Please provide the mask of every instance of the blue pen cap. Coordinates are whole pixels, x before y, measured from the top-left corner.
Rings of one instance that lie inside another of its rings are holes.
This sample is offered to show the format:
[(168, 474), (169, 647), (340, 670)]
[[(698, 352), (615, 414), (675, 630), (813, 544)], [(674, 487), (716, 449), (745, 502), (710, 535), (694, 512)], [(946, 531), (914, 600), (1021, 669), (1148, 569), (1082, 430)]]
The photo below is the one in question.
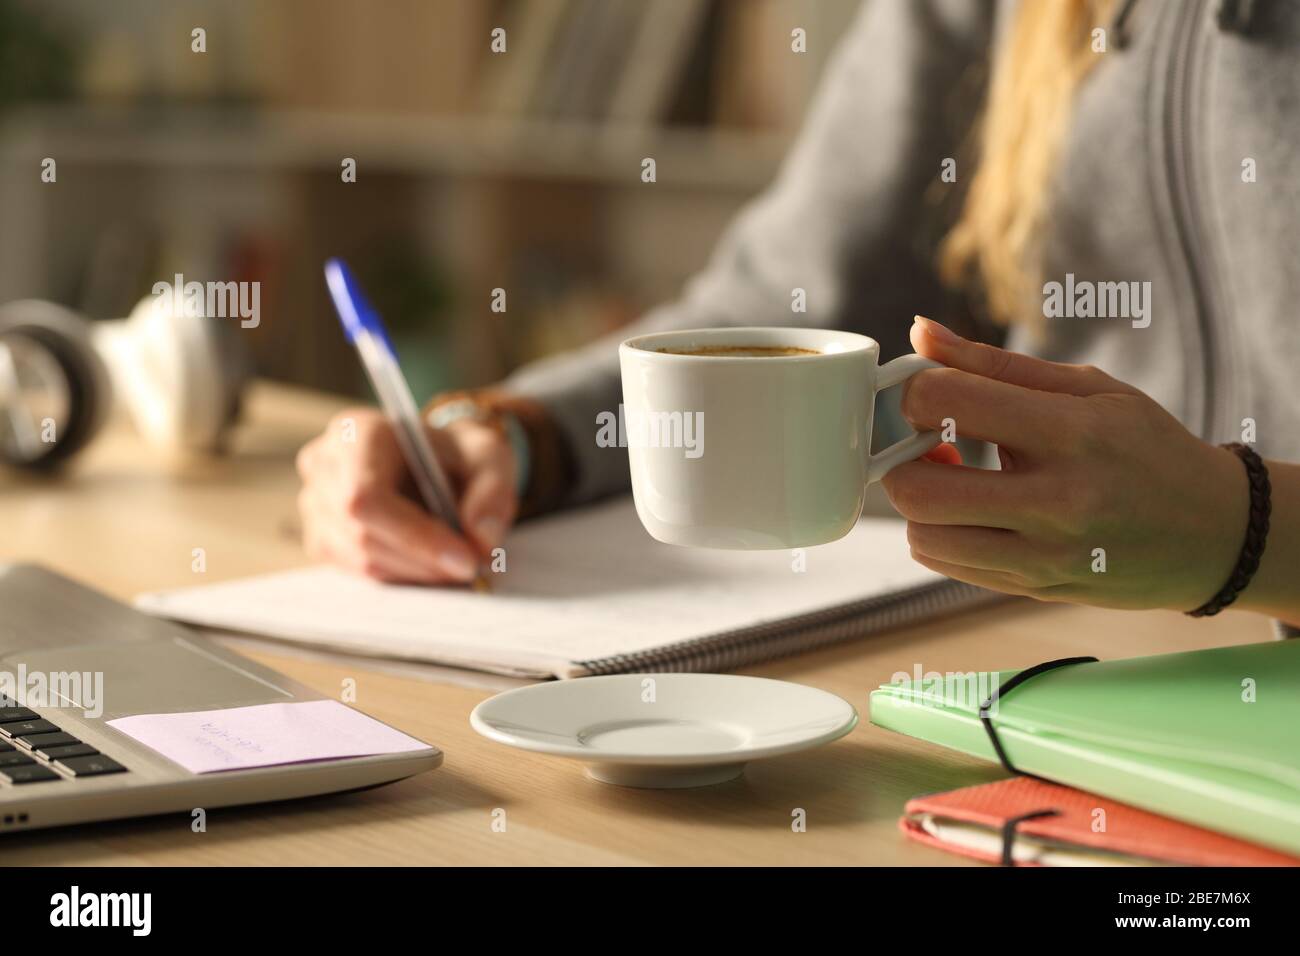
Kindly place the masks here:
[(381, 318), (365, 297), (352, 273), (340, 258), (331, 258), (326, 261), (324, 269), (326, 281), (332, 300), (348, 341), (352, 344), (363, 331), (380, 340), (391, 355), (396, 356), (396, 352)]

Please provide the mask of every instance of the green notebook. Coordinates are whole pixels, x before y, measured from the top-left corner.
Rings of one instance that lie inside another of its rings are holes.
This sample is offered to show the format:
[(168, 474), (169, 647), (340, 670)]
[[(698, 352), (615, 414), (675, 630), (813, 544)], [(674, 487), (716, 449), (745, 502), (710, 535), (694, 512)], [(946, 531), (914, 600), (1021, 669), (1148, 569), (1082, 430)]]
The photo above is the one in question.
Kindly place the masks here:
[[(1033, 676), (1000, 699), (990, 718), (1010, 761), (1019, 770), (1115, 799), (1144, 809), (1296, 853), (1300, 851), (1300, 640), (1295, 640), (1065, 666)], [(982, 696), (1018, 672), (1006, 671), (888, 684), (870, 694), (870, 717), (873, 724), (995, 761), (997, 754), (978, 716)]]

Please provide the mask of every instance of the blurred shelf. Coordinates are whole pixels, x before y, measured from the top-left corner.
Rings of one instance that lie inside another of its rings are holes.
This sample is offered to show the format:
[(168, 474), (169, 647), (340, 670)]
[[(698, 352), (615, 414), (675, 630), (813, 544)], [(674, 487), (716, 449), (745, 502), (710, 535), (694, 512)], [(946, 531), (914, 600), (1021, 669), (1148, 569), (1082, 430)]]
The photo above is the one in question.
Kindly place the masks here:
[(62, 163), (162, 167), (338, 170), (343, 157), (356, 158), (360, 177), (375, 172), (419, 175), (577, 180), (607, 185), (641, 186), (641, 159), (655, 158), (659, 187), (755, 192), (774, 176), (791, 141), (788, 134), (688, 127), (654, 129), (398, 114), (383, 115), (173, 107), (104, 109), (60, 106), (15, 112), (0, 125), (0, 162), (36, 162), (52, 156)]

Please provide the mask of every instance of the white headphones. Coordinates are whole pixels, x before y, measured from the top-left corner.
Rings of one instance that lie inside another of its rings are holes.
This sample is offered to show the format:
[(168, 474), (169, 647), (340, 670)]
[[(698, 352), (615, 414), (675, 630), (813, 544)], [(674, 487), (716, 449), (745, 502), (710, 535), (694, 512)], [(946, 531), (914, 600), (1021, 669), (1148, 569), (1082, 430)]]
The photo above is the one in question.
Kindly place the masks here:
[(198, 314), (173, 309), (169, 301), (147, 297), (123, 320), (92, 322), (59, 305), (39, 300), (24, 300), (0, 306), (0, 461), (20, 467), (46, 467), (67, 459), (95, 436), (116, 400), (122, 403), (148, 444), (169, 451), (209, 451), (218, 447), (226, 428), (235, 419), (248, 366), (228, 323), (212, 321)]

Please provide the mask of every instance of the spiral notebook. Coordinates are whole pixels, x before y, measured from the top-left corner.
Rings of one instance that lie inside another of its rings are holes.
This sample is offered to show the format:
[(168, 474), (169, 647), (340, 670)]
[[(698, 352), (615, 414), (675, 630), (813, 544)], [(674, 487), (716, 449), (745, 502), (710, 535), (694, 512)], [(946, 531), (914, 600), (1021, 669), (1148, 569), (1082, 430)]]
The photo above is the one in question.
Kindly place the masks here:
[(431, 662), (527, 677), (565, 677), (645, 671), (719, 671), (859, 637), (994, 600), (998, 595), (949, 580), (912, 561), (901, 520), (866, 517), (841, 541), (799, 551), (713, 551), (674, 547), (653, 541), (641, 526), (630, 499), (619, 499), (526, 524), (508, 539), (489, 595), (468, 590), (386, 585), (323, 566), (140, 596), (136, 604), (149, 612), (190, 623), (375, 656)]

